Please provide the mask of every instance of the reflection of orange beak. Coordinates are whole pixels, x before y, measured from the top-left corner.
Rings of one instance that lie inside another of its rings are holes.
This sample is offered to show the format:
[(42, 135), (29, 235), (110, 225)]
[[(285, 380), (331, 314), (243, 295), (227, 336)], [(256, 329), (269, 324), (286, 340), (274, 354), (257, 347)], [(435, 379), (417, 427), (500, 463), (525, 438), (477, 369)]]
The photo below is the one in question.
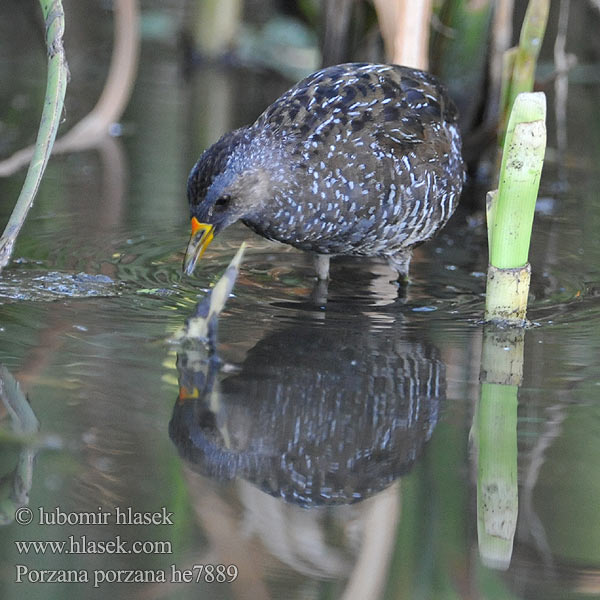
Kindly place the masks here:
[(182, 385), (179, 390), (178, 400), (181, 404), (187, 400), (194, 399), (199, 399), (199, 390), (195, 387), (191, 390)]
[(191, 222), (192, 231), (190, 240), (187, 248), (183, 266), (184, 273), (188, 275), (192, 275), (197, 262), (213, 239), (214, 237), (214, 226), (206, 223), (201, 223), (193, 216)]

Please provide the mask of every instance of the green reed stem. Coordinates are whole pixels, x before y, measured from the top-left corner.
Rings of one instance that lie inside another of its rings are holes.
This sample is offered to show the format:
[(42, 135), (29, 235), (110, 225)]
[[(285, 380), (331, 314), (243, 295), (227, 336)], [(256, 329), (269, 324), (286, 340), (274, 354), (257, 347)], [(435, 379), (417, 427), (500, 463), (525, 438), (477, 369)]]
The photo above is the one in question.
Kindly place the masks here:
[(534, 214), (546, 145), (546, 101), (544, 93), (523, 93), (518, 96), (513, 105), (506, 136), (500, 171), (498, 190), (488, 193), (486, 208), (488, 227), (489, 261), (485, 316), (486, 320), (500, 321), (513, 325), (524, 326), (530, 278), (528, 258)]
[(520, 94), (515, 101), (508, 125), (500, 171), (498, 192), (491, 223), (490, 265), (500, 268), (519, 268), (527, 264), (534, 213), (546, 146), (546, 100), (543, 92)]
[(48, 70), (46, 91), (43, 109), (33, 156), (19, 197), (0, 240), (0, 271), (8, 264), (18, 235), (35, 198), (53, 146), (62, 113), (68, 78), (68, 69), (62, 41), (65, 25), (64, 13), (61, 0), (39, 0), (46, 27), (46, 43), (48, 54)]
[(504, 62), (501, 97), (500, 112), (501, 118), (499, 136), (499, 145), (503, 144), (507, 120), (515, 100), (520, 93), (533, 91), (536, 65), (545, 32), (550, 4), (550, 0), (530, 0), (527, 9), (521, 29), (518, 47), (509, 49), (506, 53)]

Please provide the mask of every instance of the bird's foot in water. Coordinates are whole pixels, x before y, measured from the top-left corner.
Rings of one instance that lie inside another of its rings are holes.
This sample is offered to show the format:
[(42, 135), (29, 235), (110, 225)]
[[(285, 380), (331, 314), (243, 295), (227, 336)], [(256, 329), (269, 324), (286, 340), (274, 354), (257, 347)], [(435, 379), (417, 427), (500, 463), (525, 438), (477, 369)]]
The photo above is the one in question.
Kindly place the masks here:
[(396, 280), (392, 282), (398, 287), (398, 293), (399, 297), (405, 297), (410, 283), (409, 270), (410, 263), (412, 256), (412, 252), (409, 250), (404, 252), (388, 257), (388, 264), (397, 274)]
[(403, 274), (399, 273), (397, 279), (390, 282), (394, 284), (397, 288), (398, 298), (402, 299), (406, 299), (411, 281), (408, 274)]

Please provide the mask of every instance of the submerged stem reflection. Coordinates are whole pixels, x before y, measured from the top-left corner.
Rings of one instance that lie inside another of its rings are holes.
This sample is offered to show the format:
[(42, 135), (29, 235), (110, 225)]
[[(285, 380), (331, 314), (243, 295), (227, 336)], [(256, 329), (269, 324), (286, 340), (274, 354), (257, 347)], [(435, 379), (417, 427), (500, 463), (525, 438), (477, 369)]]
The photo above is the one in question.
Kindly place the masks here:
[(481, 373), (481, 394), (474, 421), (474, 430), (477, 453), (477, 523), (479, 550), (482, 561), (486, 566), (503, 570), (508, 568), (512, 554), (518, 511), (517, 434), (518, 389), (522, 381), (524, 331), (519, 329), (499, 330), (494, 328), (486, 330), (484, 334)]
[(6, 447), (9, 443), (24, 444), (19, 450), (16, 466), (8, 473), (3, 474), (0, 478), (0, 525), (6, 525), (12, 523), (17, 508), (28, 504), (33, 474), (33, 463), (37, 448), (31, 444), (35, 435), (39, 429), (39, 423), (29, 403), (18, 382), (4, 366), (0, 364), (0, 399), (2, 403), (0, 413), (0, 419), (3, 412), (10, 420), (10, 428), (12, 433), (7, 433), (4, 429), (0, 430), (0, 445)]

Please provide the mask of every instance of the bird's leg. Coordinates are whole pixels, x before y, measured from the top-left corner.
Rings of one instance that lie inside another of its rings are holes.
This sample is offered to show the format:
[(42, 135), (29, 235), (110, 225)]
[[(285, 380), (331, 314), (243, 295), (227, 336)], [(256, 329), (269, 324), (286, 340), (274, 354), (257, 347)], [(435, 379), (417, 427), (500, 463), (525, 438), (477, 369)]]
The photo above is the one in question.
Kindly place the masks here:
[(388, 265), (398, 273), (397, 282), (401, 289), (405, 288), (409, 284), (409, 279), (408, 275), (410, 262), (412, 257), (412, 250), (407, 250), (388, 257)]
[(330, 256), (322, 254), (316, 254), (315, 259), (315, 267), (318, 279), (325, 281), (329, 279), (329, 274)]

